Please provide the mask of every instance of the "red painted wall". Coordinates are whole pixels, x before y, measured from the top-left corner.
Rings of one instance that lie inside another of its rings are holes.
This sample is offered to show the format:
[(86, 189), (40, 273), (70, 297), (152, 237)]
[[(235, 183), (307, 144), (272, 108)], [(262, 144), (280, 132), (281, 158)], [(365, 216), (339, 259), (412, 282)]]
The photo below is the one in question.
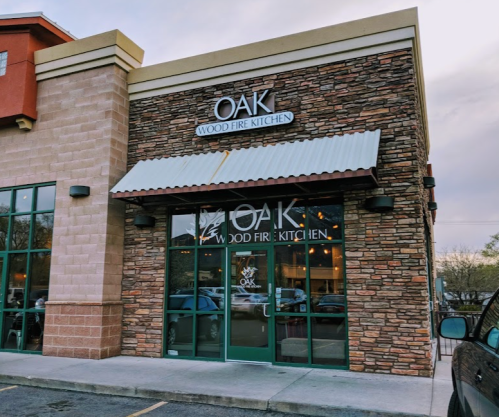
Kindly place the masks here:
[(26, 117), (33, 120), (37, 118), (36, 106), (37, 88), (34, 59), (34, 52), (38, 50), (74, 40), (72, 38), (51, 24), (41, 17), (28, 18), (8, 19), (0, 20), (0, 52), (8, 52), (6, 74), (0, 77), (0, 126), (14, 124), (17, 118)]

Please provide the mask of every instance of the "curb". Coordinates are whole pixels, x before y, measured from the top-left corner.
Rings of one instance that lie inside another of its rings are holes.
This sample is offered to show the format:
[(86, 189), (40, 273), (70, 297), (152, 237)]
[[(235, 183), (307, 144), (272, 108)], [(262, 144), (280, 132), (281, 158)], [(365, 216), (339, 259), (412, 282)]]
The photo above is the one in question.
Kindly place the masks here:
[(349, 407), (340, 407), (293, 402), (264, 400), (227, 396), (222, 396), (171, 391), (163, 391), (141, 388), (103, 385), (81, 382), (57, 380), (45, 378), (4, 375), (0, 375), (0, 383), (80, 392), (106, 395), (110, 395), (139, 398), (148, 398), (169, 401), (188, 403), (195, 403), (255, 410), (277, 412), (288, 414), (300, 414), (309, 416), (328, 417), (428, 417), (428, 414), (397, 413), (375, 410), (356, 409)]

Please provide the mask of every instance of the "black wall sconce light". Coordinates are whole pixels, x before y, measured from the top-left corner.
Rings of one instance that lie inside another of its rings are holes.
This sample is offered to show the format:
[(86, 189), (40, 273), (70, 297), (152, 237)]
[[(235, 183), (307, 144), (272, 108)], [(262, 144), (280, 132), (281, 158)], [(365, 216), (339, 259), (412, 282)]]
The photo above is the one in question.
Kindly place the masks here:
[(430, 176), (426, 176), (428, 177), (423, 177), (423, 180), (424, 188), (434, 188), (436, 184), (435, 182), (435, 178)]
[(155, 218), (151, 216), (143, 215), (137, 215), (134, 219), (134, 223), (133, 221), (134, 226), (141, 228), (146, 227), (154, 227), (155, 225)]
[(365, 203), (365, 207), (368, 211), (377, 212), (382, 213), (380, 212), (385, 212), (393, 210), (394, 206), (394, 198), (386, 196), (377, 196), (366, 199)]
[(428, 202), (428, 209), (432, 211), (437, 210), (438, 207), (436, 202), (432, 201), (430, 202)]
[(79, 197), (86, 197), (90, 195), (90, 187), (86, 186), (77, 185), (75, 186), (71, 186), (69, 191), (69, 195), (76, 198)]

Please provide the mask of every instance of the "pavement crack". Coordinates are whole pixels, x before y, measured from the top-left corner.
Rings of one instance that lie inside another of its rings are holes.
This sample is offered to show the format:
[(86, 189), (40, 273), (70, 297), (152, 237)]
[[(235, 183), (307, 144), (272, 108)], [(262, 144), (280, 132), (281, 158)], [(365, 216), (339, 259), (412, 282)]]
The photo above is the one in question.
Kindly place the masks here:
[(307, 376), (307, 375), (313, 371), (313, 369), (311, 369), (297, 379), (293, 381), (271, 397), (267, 401), (267, 411), (272, 411), (270, 407), (270, 405), (274, 398), (280, 394), (285, 390), (292, 386), (292, 385), (297, 383)]

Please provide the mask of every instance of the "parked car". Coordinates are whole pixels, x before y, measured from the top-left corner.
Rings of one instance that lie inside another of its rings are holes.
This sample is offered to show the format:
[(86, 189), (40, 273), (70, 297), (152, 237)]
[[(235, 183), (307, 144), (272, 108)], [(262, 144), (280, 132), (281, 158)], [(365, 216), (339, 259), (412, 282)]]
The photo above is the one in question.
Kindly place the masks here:
[[(188, 312), (194, 310), (194, 296), (187, 294), (177, 294), (169, 296), (169, 304), (168, 306), (170, 310), (180, 310), (187, 311), (187, 313), (173, 313), (168, 315), (168, 321), (169, 321), (167, 338), (169, 347), (177, 342), (191, 342), (193, 334), (193, 315)], [(198, 333), (203, 336), (208, 340), (213, 340), (217, 338), (219, 334), (221, 315), (213, 314), (199, 314), (197, 323), (198, 329)], [(199, 294), (197, 311), (218, 311), (219, 309), (209, 297), (200, 295)]]
[(255, 293), (257, 294), (243, 293), (236, 293), (231, 296), (231, 311), (236, 312), (248, 314), (254, 316), (258, 310), (258, 306), (267, 301), (266, 293), (265, 295)]
[[(224, 309), (224, 301), (225, 287), (199, 287), (200, 290), (206, 290), (212, 293), (210, 296), (220, 309)], [(249, 294), (242, 286), (231, 285), (231, 295), (238, 294)]]
[(468, 321), (465, 317), (457, 316), (444, 318), (439, 326), (439, 332), (441, 336), (462, 341), (454, 350), (452, 362), (452, 377), (454, 390), (449, 403), (448, 417), (499, 417), (499, 289), (491, 299), (474, 329), (470, 329)]
[[(304, 291), (300, 289), (296, 288), (282, 288), (280, 293), (281, 297), (279, 298), (276, 297), (276, 307), (277, 311), (288, 312), (306, 312), (306, 303), (307, 297)], [(305, 305), (305, 311), (302, 310), (301, 305)]]
[[(223, 297), (221, 298), (220, 295), (213, 292), (208, 288), (204, 287), (199, 287), (198, 290), (199, 295), (206, 296), (212, 299), (212, 300), (218, 308), (223, 308), (223, 302), (222, 300), (222, 306), (219, 305), (221, 301), (221, 299), (223, 300)], [(186, 294), (193, 295), (194, 293), (194, 289), (192, 288), (183, 288), (185, 289), (181, 289), (177, 290), (175, 294)]]
[[(323, 296), (315, 307), (314, 310), (315, 313), (329, 313), (333, 314), (344, 313), (345, 309), (345, 302), (344, 295), (334, 294), (329, 294)], [(323, 317), (317, 317), (316, 319), (317, 323), (322, 323), (320, 322), (327, 319)]]

